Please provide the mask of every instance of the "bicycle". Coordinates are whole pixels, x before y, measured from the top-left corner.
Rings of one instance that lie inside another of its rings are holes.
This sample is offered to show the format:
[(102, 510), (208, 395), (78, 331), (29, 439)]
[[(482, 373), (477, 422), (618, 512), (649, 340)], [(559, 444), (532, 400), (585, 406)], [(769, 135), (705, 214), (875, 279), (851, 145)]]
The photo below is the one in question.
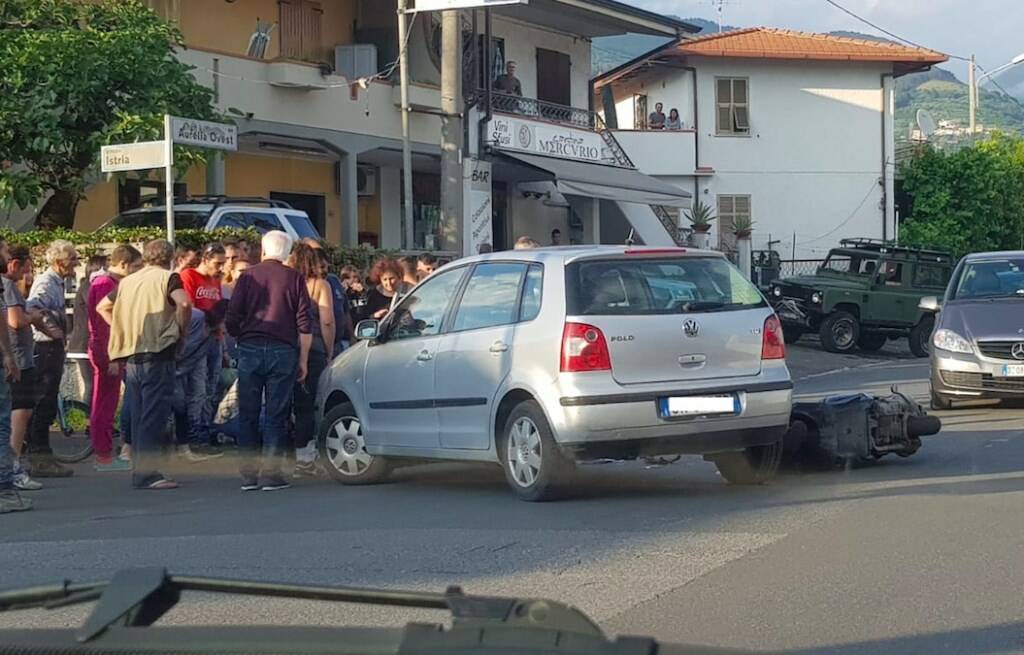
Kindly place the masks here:
[(92, 367), (84, 353), (68, 353), (60, 389), (57, 398), (57, 415), (50, 432), (50, 444), (56, 460), (61, 463), (70, 464), (80, 462), (90, 457), (94, 453), (89, 430), (90, 404), (81, 398), (91, 399)]

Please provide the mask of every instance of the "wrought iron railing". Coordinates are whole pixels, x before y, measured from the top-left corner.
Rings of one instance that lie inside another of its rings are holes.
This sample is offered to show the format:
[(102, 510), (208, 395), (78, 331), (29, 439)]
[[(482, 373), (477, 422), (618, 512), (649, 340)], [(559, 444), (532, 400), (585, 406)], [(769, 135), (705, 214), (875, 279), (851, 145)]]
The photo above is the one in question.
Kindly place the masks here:
[(587, 129), (597, 129), (597, 115), (592, 111), (585, 109), (565, 106), (536, 99), (501, 93), (491, 92), (492, 111), (514, 114), (532, 118), (536, 118), (566, 125)]
[(688, 245), (688, 236), (680, 227), (676, 218), (662, 205), (650, 205), (656, 216), (676, 245), (682, 247)]

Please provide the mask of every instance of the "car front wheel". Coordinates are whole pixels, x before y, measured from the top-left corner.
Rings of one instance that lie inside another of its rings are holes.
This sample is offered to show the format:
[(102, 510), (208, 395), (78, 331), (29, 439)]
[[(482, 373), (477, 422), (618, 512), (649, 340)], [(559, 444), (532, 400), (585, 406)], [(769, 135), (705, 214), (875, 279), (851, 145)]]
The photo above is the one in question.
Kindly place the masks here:
[(369, 454), (366, 450), (361, 423), (351, 403), (346, 402), (333, 407), (323, 418), (318, 436), (318, 448), (326, 471), (335, 481), (348, 485), (373, 484), (386, 478), (391, 469), (391, 464), (382, 457)]
[(507, 481), (520, 499), (534, 502), (554, 499), (563, 492), (570, 479), (575, 467), (574, 461), (563, 453), (554, 440), (550, 427), (540, 406), (534, 400), (526, 400), (515, 406), (508, 417), (498, 440), (497, 449)]
[(712, 458), (721, 476), (731, 484), (742, 485), (756, 485), (763, 484), (775, 478), (777, 474), (782, 458), (784, 447), (783, 440), (772, 444), (751, 447), (739, 452), (733, 452), (717, 454)]
[(860, 327), (857, 318), (851, 313), (844, 311), (835, 311), (827, 316), (822, 322), (819, 331), (819, 335), (824, 349), (829, 352), (844, 353), (852, 351), (857, 345), (860, 335)]

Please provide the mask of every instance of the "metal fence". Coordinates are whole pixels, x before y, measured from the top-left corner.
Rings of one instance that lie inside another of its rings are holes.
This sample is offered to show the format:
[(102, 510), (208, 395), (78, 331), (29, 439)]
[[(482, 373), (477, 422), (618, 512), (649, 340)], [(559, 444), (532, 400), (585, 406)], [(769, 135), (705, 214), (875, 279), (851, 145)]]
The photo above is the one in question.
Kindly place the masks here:
[(491, 98), (493, 111), (515, 114), (527, 117), (536, 118), (562, 124), (587, 129), (600, 129), (598, 115), (586, 109), (565, 106), (536, 99), (500, 93), (492, 93)]

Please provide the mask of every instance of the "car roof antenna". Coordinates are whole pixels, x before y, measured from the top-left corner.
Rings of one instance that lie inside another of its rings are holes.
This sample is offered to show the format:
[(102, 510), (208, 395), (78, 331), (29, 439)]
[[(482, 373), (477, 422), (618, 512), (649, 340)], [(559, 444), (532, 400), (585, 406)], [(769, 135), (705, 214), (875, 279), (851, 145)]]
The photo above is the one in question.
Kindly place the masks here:
[(633, 246), (635, 242), (635, 229), (631, 228), (627, 237), (625, 241), (625, 246)]

